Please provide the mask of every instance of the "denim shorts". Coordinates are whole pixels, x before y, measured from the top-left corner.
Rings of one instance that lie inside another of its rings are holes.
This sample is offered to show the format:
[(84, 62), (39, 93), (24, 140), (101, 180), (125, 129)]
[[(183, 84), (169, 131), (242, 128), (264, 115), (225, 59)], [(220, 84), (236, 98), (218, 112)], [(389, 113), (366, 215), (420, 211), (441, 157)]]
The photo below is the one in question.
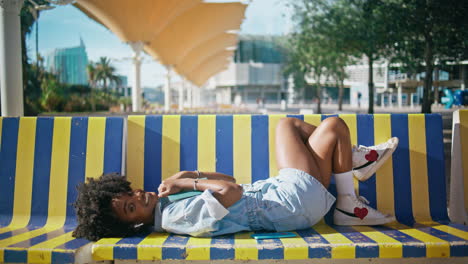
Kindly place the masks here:
[(254, 193), (257, 198), (258, 204), (257, 218), (258, 224), (262, 226), (266, 229), (270, 229), (278, 231), (284, 231), (302, 229), (310, 227), (322, 219), (332, 206), (336, 199), (319, 181), (307, 173), (297, 169), (290, 168), (280, 169), (278, 176), (243, 186), (245, 194)]

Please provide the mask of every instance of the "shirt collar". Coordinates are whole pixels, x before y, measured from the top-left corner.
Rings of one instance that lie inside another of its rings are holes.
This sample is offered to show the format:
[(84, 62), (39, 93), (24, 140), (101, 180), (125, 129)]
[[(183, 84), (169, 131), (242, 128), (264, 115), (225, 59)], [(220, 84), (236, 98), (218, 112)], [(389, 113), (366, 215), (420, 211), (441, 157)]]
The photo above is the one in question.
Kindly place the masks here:
[(162, 212), (165, 207), (169, 204), (169, 200), (165, 197), (163, 198), (159, 198), (155, 208), (154, 221), (154, 231), (157, 232), (165, 232), (165, 231), (162, 227)]

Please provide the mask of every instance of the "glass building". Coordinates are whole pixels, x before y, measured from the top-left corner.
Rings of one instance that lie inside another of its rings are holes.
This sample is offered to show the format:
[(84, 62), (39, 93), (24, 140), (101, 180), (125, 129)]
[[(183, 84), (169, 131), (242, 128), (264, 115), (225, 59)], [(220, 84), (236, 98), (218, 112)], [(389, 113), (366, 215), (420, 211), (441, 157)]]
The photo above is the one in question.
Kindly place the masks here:
[(83, 85), (88, 84), (88, 78), (86, 70), (86, 66), (88, 65), (88, 59), (84, 43), (80, 37), (80, 45), (76, 47), (56, 49), (47, 55), (46, 59), (45, 64), (47, 70), (56, 74), (62, 83), (73, 84), (81, 84)]

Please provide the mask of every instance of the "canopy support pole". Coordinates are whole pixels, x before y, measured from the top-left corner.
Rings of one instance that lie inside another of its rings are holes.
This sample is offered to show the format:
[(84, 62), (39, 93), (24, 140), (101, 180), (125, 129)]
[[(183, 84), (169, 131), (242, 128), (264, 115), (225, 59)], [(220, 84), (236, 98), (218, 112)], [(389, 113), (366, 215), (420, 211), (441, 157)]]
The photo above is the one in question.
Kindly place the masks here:
[(24, 111), (23, 92), (21, 42), (20, 17), (20, 11), (23, 4), (23, 0), (5, 0), (0, 2), (0, 86), (1, 108), (2, 116), (24, 116)]
[(185, 82), (184, 78), (182, 78), (181, 82), (178, 88), (179, 88), (178, 93), (179, 94), (178, 101), (178, 110), (181, 111), (183, 110), (184, 106), (183, 107), (184, 102), (184, 98)]
[(132, 92), (132, 111), (134, 112), (138, 112), (142, 110), (142, 104), (141, 81), (141, 67), (142, 59), (140, 55), (143, 50), (144, 43), (142, 42), (131, 42), (129, 43), (134, 53), (133, 59), (134, 69), (133, 73), (134, 73)]
[(167, 66), (166, 83), (166, 84), (164, 87), (164, 99), (165, 97), (164, 104), (164, 109), (165, 111), (169, 111), (170, 110), (171, 100), (171, 76), (172, 68), (171, 66)]

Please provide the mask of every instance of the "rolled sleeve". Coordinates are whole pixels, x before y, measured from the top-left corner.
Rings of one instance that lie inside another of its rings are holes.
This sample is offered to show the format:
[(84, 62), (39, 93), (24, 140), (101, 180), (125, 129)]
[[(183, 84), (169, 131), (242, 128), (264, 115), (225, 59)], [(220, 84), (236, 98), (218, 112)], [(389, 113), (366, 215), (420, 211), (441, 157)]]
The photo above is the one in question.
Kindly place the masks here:
[(211, 190), (205, 190), (201, 195), (176, 202), (169, 205), (163, 210), (162, 226), (166, 231), (178, 234), (188, 234), (194, 236), (210, 236), (212, 232), (218, 229), (218, 221), (224, 218), (229, 212), (213, 195)]

